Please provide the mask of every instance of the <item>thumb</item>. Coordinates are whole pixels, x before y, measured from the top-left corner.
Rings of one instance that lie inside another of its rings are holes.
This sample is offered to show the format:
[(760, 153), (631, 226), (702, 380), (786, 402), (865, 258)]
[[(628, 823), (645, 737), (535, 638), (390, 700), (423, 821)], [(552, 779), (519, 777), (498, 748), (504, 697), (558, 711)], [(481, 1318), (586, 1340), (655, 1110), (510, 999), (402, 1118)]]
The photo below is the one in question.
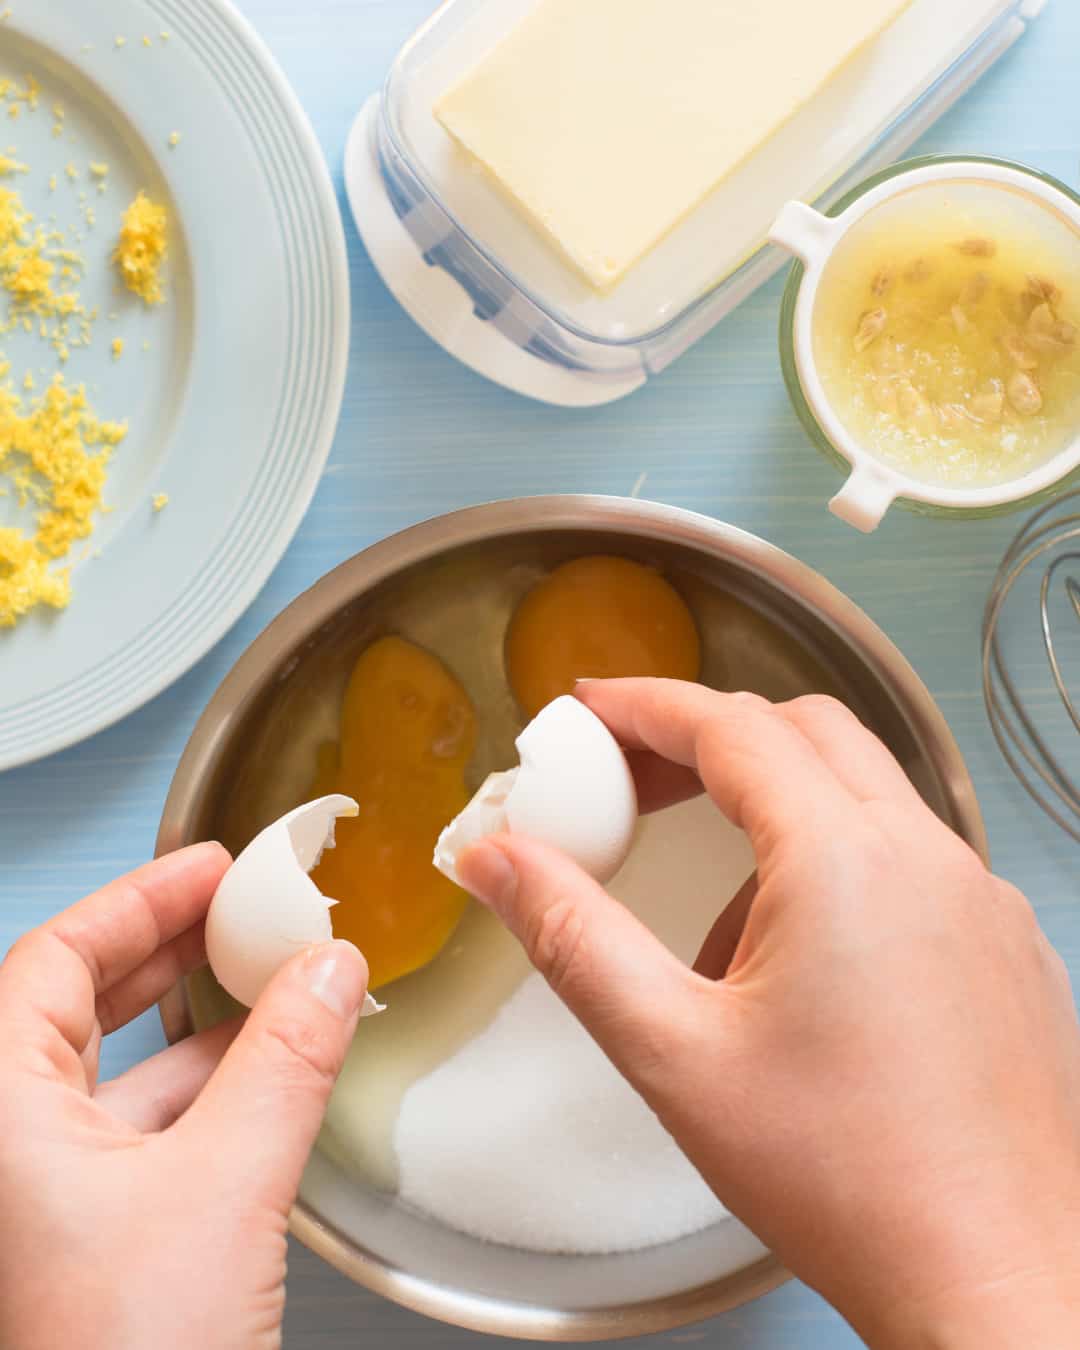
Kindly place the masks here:
[(336, 941), (310, 948), (283, 967), (269, 983), (202, 1093), (173, 1130), (192, 1139), (204, 1164), (210, 1159), (226, 1173), (228, 1187), (238, 1187), (255, 1203), (287, 1212), (292, 1203), (355, 1029), (367, 985), (368, 969), (362, 954), (348, 941)]
[(478, 900), (492, 908), (523, 945), (531, 961), (623, 1075), (655, 1106), (671, 1096), (690, 1064), (700, 1058), (719, 987), (686, 967), (632, 914), (562, 853), (521, 836), (499, 835), (474, 845), (457, 862), (458, 875)]

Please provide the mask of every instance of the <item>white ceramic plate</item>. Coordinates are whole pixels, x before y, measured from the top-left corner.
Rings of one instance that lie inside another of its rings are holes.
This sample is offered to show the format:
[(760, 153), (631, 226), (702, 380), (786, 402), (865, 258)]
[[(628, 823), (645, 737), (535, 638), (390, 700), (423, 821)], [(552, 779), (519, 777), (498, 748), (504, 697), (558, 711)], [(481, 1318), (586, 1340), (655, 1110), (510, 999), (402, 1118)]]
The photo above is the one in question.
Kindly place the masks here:
[[(348, 344), (348, 281), (340, 216), (319, 147), (285, 79), (248, 25), (222, 0), (14, 0), (0, 26), (0, 77), (34, 74), (42, 87), (37, 109), (0, 123), (0, 151), (12, 146), (31, 172), (2, 182), (17, 189), (35, 214), (78, 232), (87, 265), (81, 298), (100, 310), (91, 346), (72, 351), (64, 371), (68, 383), (84, 383), (100, 417), (129, 421), (130, 433), (114, 454), (105, 495), (108, 505), (87, 548), (74, 548), (73, 599), (64, 613), (39, 609), (0, 635), (0, 769), (50, 753), (104, 728), (162, 690), (204, 654), (251, 602), (296, 530), (320, 477), (340, 411)], [(168, 205), (172, 226), (166, 305), (149, 309), (118, 285), (109, 260), (123, 210), (139, 188)], [(58, 366), (50, 344), (21, 330), (0, 339), (18, 381), (30, 369), (40, 385)], [(28, 523), (9, 497), (0, 501), (0, 524)], [(87, 174), (90, 161), (109, 163), (104, 193)], [(150, 504), (158, 491), (170, 497), (160, 514)], [(63, 108), (62, 135), (54, 135), (56, 104)], [(118, 361), (110, 353), (114, 336), (126, 343)]]

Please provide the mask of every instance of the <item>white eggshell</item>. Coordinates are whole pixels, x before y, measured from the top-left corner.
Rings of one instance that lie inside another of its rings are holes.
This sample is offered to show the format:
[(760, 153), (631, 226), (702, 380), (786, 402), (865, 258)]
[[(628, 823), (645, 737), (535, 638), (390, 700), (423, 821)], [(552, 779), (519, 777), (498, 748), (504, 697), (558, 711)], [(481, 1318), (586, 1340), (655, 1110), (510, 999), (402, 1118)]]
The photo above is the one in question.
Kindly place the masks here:
[(506, 803), (521, 770), (516, 768), (490, 774), (467, 805), (441, 833), (437, 842), (433, 860), (434, 866), (456, 884), (462, 884), (456, 872), (456, 863), (459, 856), (476, 842), (493, 834), (505, 832), (509, 828)]
[(521, 767), (490, 775), (469, 804), (440, 835), (433, 862), (437, 868), (457, 883), (456, 863), (463, 850), (490, 834), (507, 831), (536, 839), (564, 852), (595, 879), (605, 883), (618, 871), (631, 848), (637, 817), (637, 798), (632, 776), (623, 751), (604, 723), (573, 696), (562, 696), (544, 708), (516, 739)]
[[(205, 937), (208, 960), (216, 980), (231, 996), (250, 1008), (276, 971), (298, 952), (311, 945), (330, 941), (333, 937), (329, 909), (337, 902), (322, 895), (307, 873), (316, 866), (325, 847), (333, 847), (336, 817), (358, 815), (357, 802), (346, 796), (332, 794), (296, 808), (260, 832), (237, 857), (220, 882), (207, 913)], [(382, 1009), (368, 994), (363, 1010), (363, 1016)]]

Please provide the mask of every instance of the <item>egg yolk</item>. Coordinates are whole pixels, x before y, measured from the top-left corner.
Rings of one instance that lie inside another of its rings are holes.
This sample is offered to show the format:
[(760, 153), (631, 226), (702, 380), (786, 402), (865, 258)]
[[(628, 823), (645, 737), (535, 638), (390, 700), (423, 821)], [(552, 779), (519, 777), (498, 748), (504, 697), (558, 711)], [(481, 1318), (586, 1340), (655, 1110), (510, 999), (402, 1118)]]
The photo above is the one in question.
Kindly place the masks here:
[(620, 557), (591, 556), (570, 561), (556, 568), (527, 594), (514, 612), (506, 639), (506, 666), (510, 686), (524, 714), (530, 719), (555, 698), (572, 690), (577, 679), (649, 676), (694, 680), (700, 675), (700, 639), (690, 610), (675, 590), (655, 569)]
[(434, 656), (397, 636), (379, 639), (364, 651), (352, 671), (344, 699), (340, 742), (323, 748), (312, 794), (346, 793), (359, 802), (359, 817), (337, 821), (335, 848), (326, 851), (311, 877), (322, 892), (340, 902), (331, 912), (335, 936), (353, 941), (367, 957), (373, 989), (420, 969), (440, 952), (462, 915), (469, 897), (432, 867), (432, 856), (439, 833), (468, 802), (464, 773), (476, 740), (476, 714), (462, 686)]

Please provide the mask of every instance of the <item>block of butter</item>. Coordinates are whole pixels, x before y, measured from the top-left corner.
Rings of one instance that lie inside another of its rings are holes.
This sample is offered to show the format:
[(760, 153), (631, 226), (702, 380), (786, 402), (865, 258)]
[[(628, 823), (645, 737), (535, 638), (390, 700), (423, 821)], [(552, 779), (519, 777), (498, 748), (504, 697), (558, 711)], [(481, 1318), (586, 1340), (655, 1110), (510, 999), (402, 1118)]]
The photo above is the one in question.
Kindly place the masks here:
[(475, 68), (441, 97), (434, 110), (440, 123), (597, 290), (613, 286), (735, 168), (819, 90), (842, 65), (906, 9), (911, 0), (540, 0)]

